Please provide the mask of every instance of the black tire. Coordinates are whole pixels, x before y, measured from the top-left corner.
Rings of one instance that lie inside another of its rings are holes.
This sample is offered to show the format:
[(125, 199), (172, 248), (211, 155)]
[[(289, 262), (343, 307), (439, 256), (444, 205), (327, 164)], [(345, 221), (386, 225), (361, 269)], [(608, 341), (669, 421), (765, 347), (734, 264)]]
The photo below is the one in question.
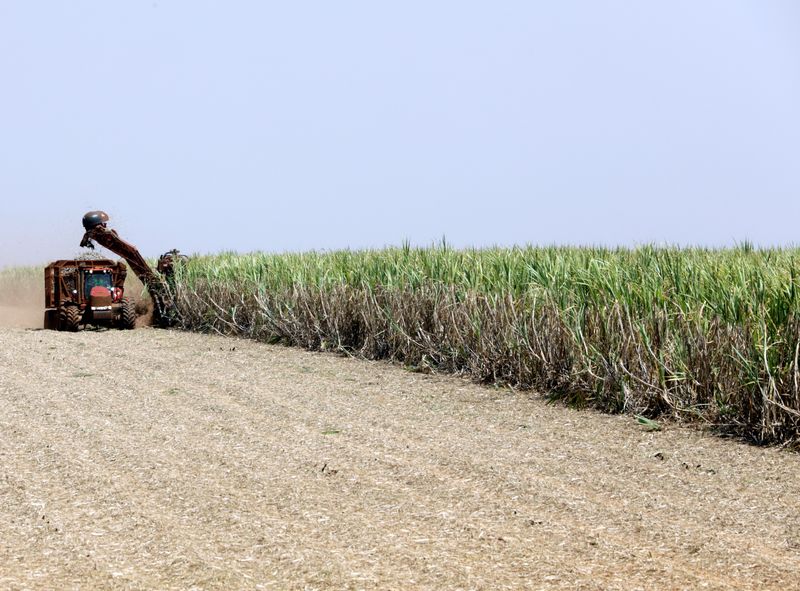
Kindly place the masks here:
[(79, 308), (73, 305), (67, 305), (59, 309), (58, 326), (58, 330), (65, 331), (76, 332), (79, 330), (82, 319), (82, 314)]
[(43, 327), (46, 330), (56, 330), (58, 325), (58, 314), (57, 310), (46, 310), (44, 314), (44, 318)]
[(136, 321), (137, 316), (135, 307), (135, 303), (131, 298), (124, 297), (122, 300), (122, 306), (119, 321), (119, 327), (122, 329), (135, 329)]

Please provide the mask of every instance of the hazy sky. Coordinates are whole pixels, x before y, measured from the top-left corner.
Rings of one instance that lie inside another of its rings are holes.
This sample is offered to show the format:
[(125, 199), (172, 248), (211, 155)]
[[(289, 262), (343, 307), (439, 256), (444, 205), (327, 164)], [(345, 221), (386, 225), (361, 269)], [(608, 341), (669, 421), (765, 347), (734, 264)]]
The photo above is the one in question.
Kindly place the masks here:
[(356, 248), (401, 243), (428, 244), (443, 237), (456, 246), (534, 243), (633, 245), (644, 242), (723, 245), (748, 239), (761, 244), (800, 244), (800, 1), (564, 1), (361, 1), (278, 2), (231, 0), (70, 1), (0, 0), (0, 264), (37, 263), (78, 254), (83, 212), (97, 208), (109, 211), (114, 227), (149, 256), (174, 247), (190, 252)]

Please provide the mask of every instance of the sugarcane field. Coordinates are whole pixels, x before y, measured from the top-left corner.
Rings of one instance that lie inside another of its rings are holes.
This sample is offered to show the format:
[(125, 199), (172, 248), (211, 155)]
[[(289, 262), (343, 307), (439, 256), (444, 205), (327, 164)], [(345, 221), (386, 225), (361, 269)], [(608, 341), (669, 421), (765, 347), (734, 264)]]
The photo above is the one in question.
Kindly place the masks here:
[(502, 2), (306, 3), (186, 1), (37, 3), (9, 0), (0, 9), (0, 321), (0, 591), (222, 591), (255, 590), (606, 591), (800, 591), (800, 109), (800, 7), (781, 0), (650, 3), (590, 2)]

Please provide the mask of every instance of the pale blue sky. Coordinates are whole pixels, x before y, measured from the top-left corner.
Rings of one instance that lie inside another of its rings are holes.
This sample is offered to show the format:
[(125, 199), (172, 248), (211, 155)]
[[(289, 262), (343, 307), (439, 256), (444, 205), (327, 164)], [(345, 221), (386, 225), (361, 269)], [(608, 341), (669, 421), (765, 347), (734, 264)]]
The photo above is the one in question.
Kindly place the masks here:
[(104, 208), (121, 234), (151, 256), (175, 246), (185, 251), (258, 250), (276, 251), (432, 243), (444, 236), (455, 246), (536, 243), (632, 245), (646, 242), (727, 245), (746, 239), (765, 245), (799, 243), (800, 203), (800, 2), (788, 1), (425, 1), (301, 2), (162, 0), (144, 2), (0, 0), (0, 264), (34, 263), (76, 255), (84, 211)]

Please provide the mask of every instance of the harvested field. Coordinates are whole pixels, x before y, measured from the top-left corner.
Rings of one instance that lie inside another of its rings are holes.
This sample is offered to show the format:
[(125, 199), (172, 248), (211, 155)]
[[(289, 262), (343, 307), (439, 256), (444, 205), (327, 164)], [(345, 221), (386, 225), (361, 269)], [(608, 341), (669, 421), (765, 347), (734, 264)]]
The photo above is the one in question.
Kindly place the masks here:
[(0, 588), (219, 589), (347, 588), (434, 589), (667, 589), (797, 589), (800, 566), (800, 458), (792, 453), (754, 447), (674, 426), (648, 433), (631, 418), (570, 410), (530, 395), (474, 385), (455, 378), (409, 373), (399, 367), (208, 335), (154, 330), (65, 333), (0, 329), (0, 503)]

